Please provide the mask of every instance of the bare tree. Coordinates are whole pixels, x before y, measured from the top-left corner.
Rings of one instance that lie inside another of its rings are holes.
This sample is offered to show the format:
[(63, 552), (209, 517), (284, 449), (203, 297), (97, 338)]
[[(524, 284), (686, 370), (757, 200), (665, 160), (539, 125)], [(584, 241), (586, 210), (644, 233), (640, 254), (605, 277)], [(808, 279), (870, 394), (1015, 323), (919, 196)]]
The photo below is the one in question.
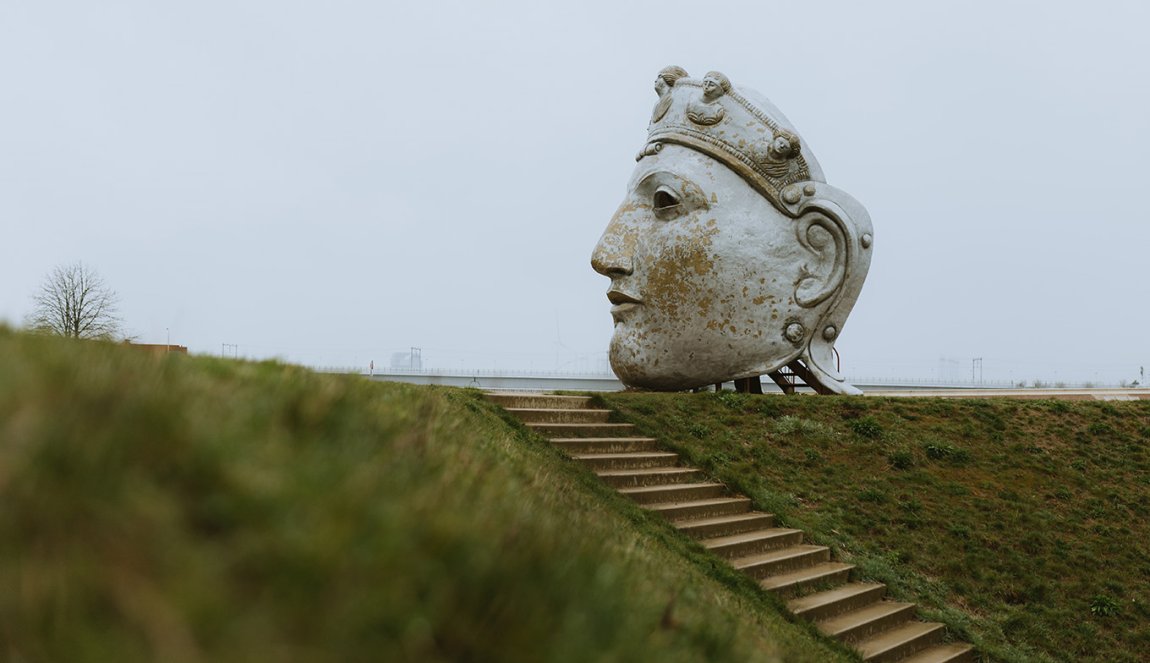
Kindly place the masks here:
[(121, 321), (117, 316), (118, 299), (116, 294), (94, 270), (79, 262), (58, 266), (45, 278), (37, 294), (32, 297), (36, 307), (26, 322), (34, 331), (76, 338), (109, 339), (119, 334)]

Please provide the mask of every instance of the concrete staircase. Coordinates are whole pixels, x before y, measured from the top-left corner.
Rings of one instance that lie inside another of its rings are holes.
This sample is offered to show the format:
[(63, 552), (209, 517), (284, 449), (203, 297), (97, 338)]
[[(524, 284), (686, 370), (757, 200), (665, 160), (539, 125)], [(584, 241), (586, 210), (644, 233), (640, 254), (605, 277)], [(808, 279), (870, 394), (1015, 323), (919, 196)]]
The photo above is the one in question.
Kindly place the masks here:
[(684, 465), (677, 454), (661, 450), (654, 438), (637, 436), (631, 424), (609, 422), (611, 410), (591, 409), (589, 397), (530, 394), (490, 394), (486, 396), (597, 474), (602, 480), (649, 510), (662, 515), (709, 550), (759, 582), (763, 588), (786, 598), (790, 612), (813, 621), (821, 632), (851, 645), (866, 662), (943, 663), (974, 661), (974, 648), (964, 643), (943, 643), (944, 625), (917, 621), (915, 604), (885, 600), (885, 585), (850, 581), (851, 565), (832, 561), (828, 547), (804, 544), (802, 531), (776, 526), (774, 515), (752, 511), (750, 500), (709, 479), (701, 470)]

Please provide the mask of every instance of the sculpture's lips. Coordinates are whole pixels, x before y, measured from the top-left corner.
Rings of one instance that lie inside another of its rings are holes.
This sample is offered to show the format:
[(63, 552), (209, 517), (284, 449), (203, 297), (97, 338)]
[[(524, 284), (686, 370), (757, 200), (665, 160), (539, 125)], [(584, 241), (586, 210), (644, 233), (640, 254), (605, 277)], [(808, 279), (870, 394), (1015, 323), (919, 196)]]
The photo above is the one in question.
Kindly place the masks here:
[(643, 302), (638, 298), (618, 290), (613, 289), (608, 291), (607, 296), (610, 302), (615, 305), (634, 304), (640, 304)]
[(607, 294), (609, 300), (613, 305), (611, 309), (611, 313), (614, 323), (619, 324), (626, 314), (642, 305), (642, 301), (636, 297), (612, 288)]

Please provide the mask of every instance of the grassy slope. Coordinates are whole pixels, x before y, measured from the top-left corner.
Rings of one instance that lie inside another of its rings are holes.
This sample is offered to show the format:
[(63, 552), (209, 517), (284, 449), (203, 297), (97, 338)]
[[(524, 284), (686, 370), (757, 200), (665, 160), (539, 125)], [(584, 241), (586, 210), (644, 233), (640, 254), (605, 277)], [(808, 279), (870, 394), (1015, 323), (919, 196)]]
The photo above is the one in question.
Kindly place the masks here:
[(544, 442), (507, 423), (474, 392), (371, 383), (281, 366), (173, 356), (158, 359), (121, 347), (26, 337), (0, 331), (0, 659), (28, 661), (583, 661), (821, 661), (850, 659), (779, 616), (773, 603), (735, 572), (716, 566), (693, 545), (599, 483)]
[(862, 567), (862, 575), (889, 583), (895, 595), (928, 605), (927, 615), (947, 622), (955, 633), (976, 643), (989, 660), (1020, 661), (1144, 661), (1150, 638), (1150, 402), (1103, 402), (783, 397), (712, 394), (611, 394), (606, 403), (771, 511)]

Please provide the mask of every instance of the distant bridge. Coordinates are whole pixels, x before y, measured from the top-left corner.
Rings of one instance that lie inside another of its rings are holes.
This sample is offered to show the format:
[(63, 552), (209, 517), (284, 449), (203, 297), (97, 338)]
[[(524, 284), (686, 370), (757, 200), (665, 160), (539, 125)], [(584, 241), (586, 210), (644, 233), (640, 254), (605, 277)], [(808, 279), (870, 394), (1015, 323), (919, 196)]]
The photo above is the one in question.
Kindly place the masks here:
[[(599, 373), (579, 373), (483, 370), (388, 369), (363, 375), (373, 380), (417, 384), (475, 388), (490, 391), (575, 391), (608, 392), (625, 390), (624, 386), (614, 375)], [(1150, 399), (1150, 389), (1132, 388), (1062, 388), (1054, 389), (1021, 387), (1005, 383), (965, 384), (926, 380), (865, 380), (850, 382), (869, 395), (881, 396), (958, 397), (974, 398), (985, 397), (1003, 397), (1029, 399), (1104, 400), (1129, 400)], [(763, 380), (764, 392), (780, 392), (771, 380)], [(733, 383), (728, 382), (725, 387), (733, 389)]]
[(416, 384), (469, 387), (486, 390), (533, 391), (620, 391), (626, 387), (613, 375), (598, 373), (545, 373), (530, 371), (502, 371), (494, 370), (460, 371), (425, 369), (386, 369), (365, 376), (378, 381), (401, 382)]

